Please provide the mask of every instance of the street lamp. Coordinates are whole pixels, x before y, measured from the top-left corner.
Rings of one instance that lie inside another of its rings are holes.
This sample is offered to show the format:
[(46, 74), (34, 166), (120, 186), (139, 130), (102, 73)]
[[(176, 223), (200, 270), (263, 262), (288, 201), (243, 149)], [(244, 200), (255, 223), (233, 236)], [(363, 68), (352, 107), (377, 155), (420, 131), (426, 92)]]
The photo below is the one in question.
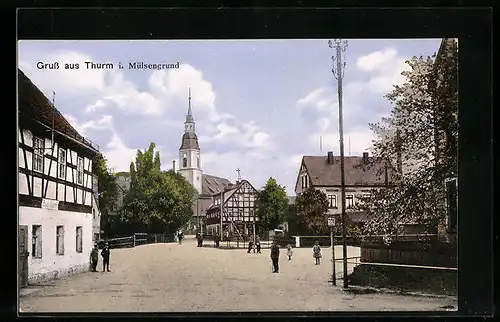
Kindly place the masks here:
[(347, 270), (347, 254), (346, 233), (346, 229), (345, 184), (344, 159), (344, 150), (343, 127), (343, 97), (342, 82), (344, 75), (344, 70), (346, 63), (342, 60), (342, 56), (344, 53), (344, 59), (347, 46), (347, 40), (335, 39), (333, 41), (329, 40), (328, 43), (329, 47), (336, 50), (336, 55), (332, 57), (333, 64), (332, 68), (332, 72), (337, 81), (339, 112), (339, 127), (340, 153), (341, 191), (341, 199), (342, 201), (341, 206), (342, 214), (341, 218), (342, 224), (343, 254), (343, 287), (348, 289)]

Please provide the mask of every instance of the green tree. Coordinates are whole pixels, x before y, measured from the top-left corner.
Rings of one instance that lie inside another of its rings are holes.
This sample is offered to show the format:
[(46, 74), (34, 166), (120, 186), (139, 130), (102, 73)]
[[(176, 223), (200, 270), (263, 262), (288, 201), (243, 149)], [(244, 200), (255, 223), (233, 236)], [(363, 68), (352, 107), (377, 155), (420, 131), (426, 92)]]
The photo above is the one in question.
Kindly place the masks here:
[(285, 213), (286, 213), (288, 205), (288, 199), (285, 188), (279, 185), (274, 178), (270, 177), (265, 185), (257, 195), (258, 214), (260, 219), (260, 226), (268, 230), (276, 228), (280, 224), (284, 222)]
[(197, 197), (197, 191), (182, 176), (172, 171), (161, 171), (160, 153), (155, 150), (155, 144), (151, 143), (148, 149), (144, 151), (138, 151), (135, 162), (132, 162), (130, 166), (130, 176), (131, 178), (130, 189), (126, 194), (123, 201), (123, 205), (120, 211), (121, 220), (136, 229), (140, 229), (144, 231), (156, 233), (171, 232), (185, 225), (193, 215), (192, 205)]
[(444, 179), (457, 175), (458, 96), (457, 87), (458, 65), (458, 48), (456, 44), (449, 47), (438, 62), (432, 57), (414, 57), (406, 62), (410, 69), (402, 73), (406, 78), (406, 82), (393, 88), (386, 96), (393, 106), (390, 116), (375, 124), (370, 125), (377, 138), (373, 143), (374, 154), (388, 160), (388, 165), (396, 174), (393, 188), (373, 190), (372, 194), (361, 198), (358, 208), (370, 215), (371, 219), (366, 227), (372, 233), (397, 233), (399, 224), (414, 222), (427, 226), (429, 231), (434, 230), (438, 222), (442, 222), (445, 216), (443, 186)]
[(92, 165), (93, 167), (92, 172), (97, 176), (98, 184), (97, 190), (99, 194), (98, 199), (98, 203), (99, 209), (101, 213), (101, 229), (104, 230), (104, 234), (108, 234), (110, 229), (109, 220), (109, 213), (112, 207), (116, 203), (117, 193), (117, 185), (115, 180), (115, 176), (112, 174), (107, 165), (107, 161), (102, 154), (98, 154), (94, 161)]
[(321, 191), (316, 189), (313, 187), (309, 187), (301, 194), (296, 197), (295, 203), (300, 224), (302, 221), (310, 231), (315, 234), (322, 234), (328, 232), (327, 220), (328, 202), (326, 194)]

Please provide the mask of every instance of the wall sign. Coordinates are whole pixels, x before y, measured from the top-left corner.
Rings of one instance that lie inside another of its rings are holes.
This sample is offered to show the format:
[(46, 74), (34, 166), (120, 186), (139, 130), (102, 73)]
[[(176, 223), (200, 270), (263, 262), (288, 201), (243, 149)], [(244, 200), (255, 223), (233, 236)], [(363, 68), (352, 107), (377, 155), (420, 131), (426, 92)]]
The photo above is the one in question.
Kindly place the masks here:
[(59, 202), (58, 200), (48, 199), (42, 199), (42, 201), (41, 208), (43, 209), (54, 210), (58, 210)]

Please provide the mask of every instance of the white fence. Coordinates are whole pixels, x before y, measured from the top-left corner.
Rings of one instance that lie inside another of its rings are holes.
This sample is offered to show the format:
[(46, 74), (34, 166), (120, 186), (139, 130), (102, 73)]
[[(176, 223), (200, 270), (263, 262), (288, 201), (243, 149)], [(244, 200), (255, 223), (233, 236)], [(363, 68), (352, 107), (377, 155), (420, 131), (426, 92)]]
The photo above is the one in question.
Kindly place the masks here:
[(110, 248), (129, 248), (141, 245), (155, 243), (163, 243), (174, 242), (174, 234), (158, 234), (138, 233), (134, 233), (134, 235), (125, 237), (107, 239), (100, 242), (105, 242), (109, 243)]

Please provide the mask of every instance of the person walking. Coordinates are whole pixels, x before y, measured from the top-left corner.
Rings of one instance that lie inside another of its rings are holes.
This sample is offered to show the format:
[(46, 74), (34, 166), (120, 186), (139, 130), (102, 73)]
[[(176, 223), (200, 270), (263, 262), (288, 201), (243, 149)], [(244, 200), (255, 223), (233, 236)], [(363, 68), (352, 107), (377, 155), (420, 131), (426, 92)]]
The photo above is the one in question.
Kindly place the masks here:
[(256, 243), (257, 253), (261, 253), (261, 249), (260, 238), (259, 236), (256, 236)]
[(201, 236), (200, 232), (197, 232), (196, 235), (197, 243), (197, 247), (202, 247), (200, 246), (201, 242), (201, 238), (200, 234)]
[(179, 230), (177, 235), (179, 244), (182, 244), (183, 235), (182, 231)]
[(315, 245), (313, 247), (313, 258), (315, 258), (315, 265), (319, 265), (320, 263), (320, 259), (322, 256), (321, 252), (321, 248), (318, 241), (315, 241)]
[(273, 269), (273, 273), (278, 273), (279, 271), (279, 253), (280, 255), (279, 247), (276, 242), (274, 240), (271, 246), (270, 256), (272, 261)]
[(92, 272), (97, 272), (96, 267), (97, 269), (98, 261), (98, 246), (97, 242), (94, 246), (94, 248), (92, 249), (90, 257), (91, 257)]
[(109, 245), (107, 242), (101, 252), (101, 256), (103, 257), (103, 273), (106, 269), (108, 273), (109, 272), (110, 272), (109, 268), (110, 252)]
[(219, 248), (219, 246), (220, 238), (218, 233), (215, 233), (214, 238), (214, 244), (215, 248)]
[(293, 245), (289, 244), (285, 247), (287, 247), (287, 252), (288, 260), (291, 260), (292, 254), (293, 256), (292, 246)]
[(253, 248), (254, 244), (253, 245), (253, 241), (249, 240), (248, 245), (247, 253), (250, 253)]
[(204, 237), (203, 233), (199, 233), (199, 247), (203, 247), (203, 243)]

